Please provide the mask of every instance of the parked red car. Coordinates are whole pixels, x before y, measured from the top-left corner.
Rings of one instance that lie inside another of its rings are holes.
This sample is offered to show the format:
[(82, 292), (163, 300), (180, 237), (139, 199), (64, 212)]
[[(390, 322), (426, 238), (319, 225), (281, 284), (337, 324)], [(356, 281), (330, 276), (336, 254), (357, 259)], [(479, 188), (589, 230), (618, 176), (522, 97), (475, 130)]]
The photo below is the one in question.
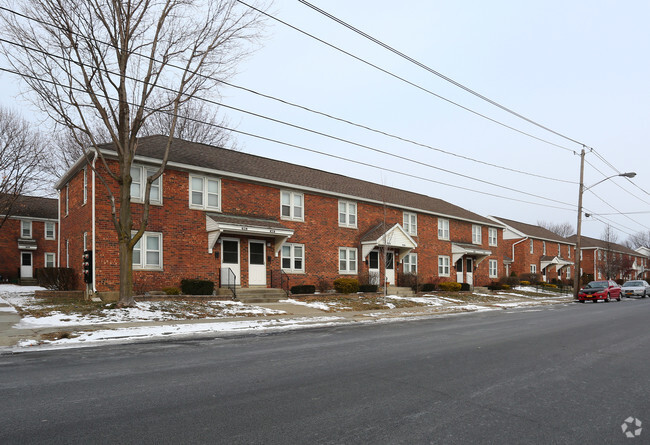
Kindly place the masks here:
[(579, 291), (578, 296), (578, 300), (582, 303), (588, 300), (594, 301), (595, 304), (599, 300), (604, 300), (608, 302), (615, 298), (617, 301), (621, 301), (621, 288), (614, 280), (603, 280), (601, 281), (592, 281)]

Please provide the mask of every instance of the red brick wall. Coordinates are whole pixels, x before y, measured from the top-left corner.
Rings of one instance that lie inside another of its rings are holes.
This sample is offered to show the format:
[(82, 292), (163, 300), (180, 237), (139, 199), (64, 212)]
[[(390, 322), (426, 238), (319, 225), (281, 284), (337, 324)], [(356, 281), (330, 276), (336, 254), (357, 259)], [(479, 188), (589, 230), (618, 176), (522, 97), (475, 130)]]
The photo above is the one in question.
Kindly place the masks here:
[[(512, 259), (512, 247), (514, 244), (514, 261), (510, 267), (510, 271), (518, 275), (530, 273), (530, 266), (534, 264), (537, 268), (537, 272), (541, 277), (542, 272), (541, 259), (544, 255), (544, 244), (543, 240), (533, 239), (533, 254), (530, 253), (530, 245), (531, 239), (520, 238), (506, 241), (507, 245), (506, 255)], [(560, 243), (561, 258), (570, 261), (575, 261), (574, 255), (573, 246), (568, 244)], [(566, 267), (558, 276), (557, 267), (547, 268), (546, 281), (560, 278), (566, 281), (567, 273)], [(546, 241), (546, 256), (553, 257), (558, 256), (558, 242)], [(573, 266), (569, 266), (570, 272), (570, 280), (573, 279)], [(571, 256), (568, 255), (571, 250)]]
[[(21, 220), (9, 217), (0, 230), (0, 276), (4, 279), (20, 278), (21, 252), (18, 248), (18, 240), (21, 236)], [(32, 261), (34, 278), (36, 275), (36, 269), (44, 267), (45, 263), (45, 253), (54, 253), (56, 259), (57, 253), (57, 240), (45, 240), (45, 221), (32, 220), (32, 239), (36, 241), (37, 246), (37, 250), (32, 251)], [(57, 230), (58, 226), (55, 222), (55, 239), (57, 236)], [(30, 220), (28, 217), (23, 219)]]

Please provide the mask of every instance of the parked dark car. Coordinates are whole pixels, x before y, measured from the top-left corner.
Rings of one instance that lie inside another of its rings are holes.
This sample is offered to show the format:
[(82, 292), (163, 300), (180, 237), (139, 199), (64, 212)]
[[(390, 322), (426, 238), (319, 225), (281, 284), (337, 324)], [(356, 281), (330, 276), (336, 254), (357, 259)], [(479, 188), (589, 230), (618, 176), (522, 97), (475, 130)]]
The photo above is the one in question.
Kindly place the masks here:
[(644, 298), (650, 293), (650, 284), (644, 280), (631, 280), (627, 281), (623, 284), (621, 289), (624, 296), (628, 297), (637, 296)]
[(596, 302), (599, 300), (603, 300), (607, 302), (611, 301), (611, 299), (615, 299), (621, 302), (621, 288), (614, 280), (600, 280), (598, 281), (592, 281), (579, 291), (578, 296), (578, 300), (582, 303), (588, 300)]

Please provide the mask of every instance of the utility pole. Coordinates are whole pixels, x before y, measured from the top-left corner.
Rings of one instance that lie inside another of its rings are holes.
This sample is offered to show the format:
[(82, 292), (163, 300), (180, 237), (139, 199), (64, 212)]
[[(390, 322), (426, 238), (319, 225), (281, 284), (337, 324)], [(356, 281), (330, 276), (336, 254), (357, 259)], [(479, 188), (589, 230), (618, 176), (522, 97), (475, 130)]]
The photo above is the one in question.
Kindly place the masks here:
[(577, 227), (576, 242), (576, 249), (574, 261), (574, 280), (573, 291), (574, 299), (578, 299), (578, 294), (580, 287), (581, 247), (581, 234), (582, 206), (584, 183), (584, 169), (585, 149), (583, 145), (581, 152), (579, 192), (578, 197)]

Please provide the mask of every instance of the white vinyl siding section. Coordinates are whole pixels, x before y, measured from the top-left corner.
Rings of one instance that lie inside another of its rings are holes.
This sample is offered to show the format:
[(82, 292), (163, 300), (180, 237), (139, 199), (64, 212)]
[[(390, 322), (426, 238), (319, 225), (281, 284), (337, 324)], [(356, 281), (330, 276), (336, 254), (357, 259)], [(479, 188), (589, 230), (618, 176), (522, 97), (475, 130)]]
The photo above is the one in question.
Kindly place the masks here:
[(357, 228), (357, 204), (353, 202), (345, 201), (338, 201), (339, 213), (339, 226), (344, 227)]
[(286, 191), (281, 191), (281, 218), (289, 220), (304, 221), (304, 195), (301, 193)]
[(438, 275), (442, 277), (449, 277), (450, 275), (450, 257), (448, 256), (438, 256)]
[(403, 227), (406, 232), (410, 235), (417, 235), (417, 214), (409, 212), (403, 212)]
[[(134, 202), (145, 202), (146, 179), (150, 176), (153, 176), (157, 170), (151, 168), (147, 168), (143, 166), (132, 166), (130, 171), (131, 173), (132, 180), (130, 192), (131, 192), (131, 200)], [(162, 204), (162, 190), (161, 192), (162, 175), (152, 182), (150, 193), (150, 203), (159, 205)]]
[(163, 268), (163, 244), (162, 233), (150, 232), (145, 232), (140, 240), (135, 244), (133, 251), (133, 269), (160, 270)]
[(286, 243), (282, 246), (281, 257), (281, 266), (284, 271), (288, 273), (304, 273), (304, 260), (305, 252), (303, 244)]
[(339, 274), (357, 274), (357, 248), (339, 248)]
[(445, 219), (438, 218), (438, 238), (442, 240), (449, 240), (450, 238), (449, 225), (449, 220)]
[(220, 211), (221, 207), (221, 192), (220, 188), (221, 184), (219, 179), (210, 178), (201, 176), (190, 175), (189, 179), (190, 183), (190, 208)]

